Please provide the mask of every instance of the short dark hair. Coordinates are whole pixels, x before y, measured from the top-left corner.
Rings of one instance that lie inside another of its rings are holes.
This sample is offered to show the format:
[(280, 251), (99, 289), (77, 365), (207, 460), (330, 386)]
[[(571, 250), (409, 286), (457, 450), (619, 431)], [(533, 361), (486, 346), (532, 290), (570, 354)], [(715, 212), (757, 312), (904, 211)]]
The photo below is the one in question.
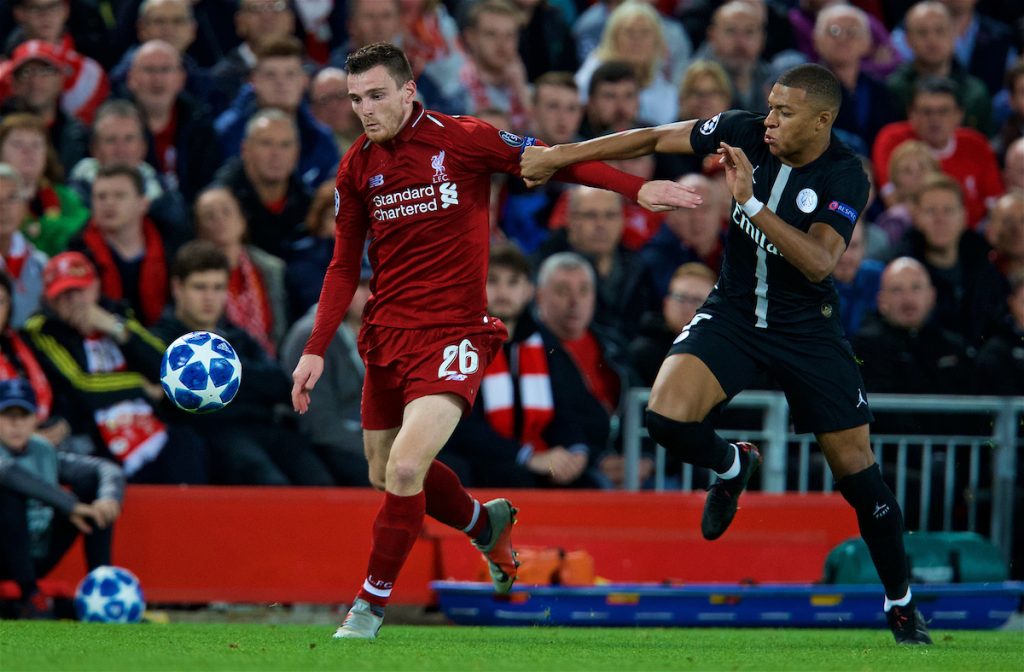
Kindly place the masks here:
[(541, 86), (548, 86), (568, 89), (578, 94), (579, 88), (572, 73), (565, 71), (551, 71), (543, 74), (536, 78), (533, 83), (533, 98), (535, 102), (537, 97), (537, 92)]
[(1011, 94), (1013, 93), (1015, 84), (1018, 78), (1024, 78), (1024, 59), (1021, 59), (1012, 67), (1007, 70), (1005, 77), (1005, 87)]
[(939, 190), (954, 194), (962, 207), (965, 203), (963, 188), (957, 181), (948, 175), (940, 172), (926, 177), (913, 196), (913, 202), (918, 205), (924, 193)]
[(183, 282), (192, 274), (215, 270), (230, 274), (230, 263), (225, 253), (211, 241), (196, 239), (186, 243), (179, 249), (174, 258), (169, 276)]
[(520, 248), (514, 242), (500, 242), (492, 245), (490, 249), (489, 262), (490, 268), (503, 268), (509, 270), (530, 279), (532, 270), (529, 262), (527, 258)]
[(623, 61), (607, 61), (595, 69), (591, 76), (588, 88), (588, 96), (593, 97), (599, 85), (606, 83), (619, 83), (623, 81), (631, 81), (635, 83), (639, 86), (639, 76), (634, 66)]
[(916, 100), (920, 95), (947, 95), (953, 98), (958, 108), (963, 108), (963, 103), (958, 86), (953, 80), (947, 77), (939, 76), (927, 76), (918, 79), (913, 88), (911, 97), (908, 101), (908, 108), (912, 106)]
[(476, 28), (481, 15), (488, 13), (512, 17), (518, 19), (521, 17), (521, 13), (517, 6), (508, 0), (480, 0), (470, 5), (466, 11), (464, 17), (463, 26), (464, 30), (472, 30)]
[(115, 163), (98, 169), (94, 181), (103, 178), (122, 177), (126, 177), (130, 180), (136, 191), (140, 196), (145, 194), (145, 184), (142, 175), (138, 169), (123, 163)]
[(346, 60), (345, 69), (349, 74), (361, 74), (379, 65), (383, 65), (399, 87), (413, 79), (412, 68), (404, 52), (396, 46), (387, 42), (378, 42), (359, 48), (348, 56)]
[(290, 35), (272, 39), (260, 44), (254, 51), (257, 65), (265, 59), (274, 58), (297, 58), (301, 60), (305, 53), (304, 47), (298, 38)]
[(783, 86), (805, 90), (809, 98), (815, 98), (836, 114), (839, 110), (842, 98), (841, 88), (838, 80), (833, 73), (823, 66), (816, 64), (802, 64), (789, 69), (779, 76), (777, 83)]

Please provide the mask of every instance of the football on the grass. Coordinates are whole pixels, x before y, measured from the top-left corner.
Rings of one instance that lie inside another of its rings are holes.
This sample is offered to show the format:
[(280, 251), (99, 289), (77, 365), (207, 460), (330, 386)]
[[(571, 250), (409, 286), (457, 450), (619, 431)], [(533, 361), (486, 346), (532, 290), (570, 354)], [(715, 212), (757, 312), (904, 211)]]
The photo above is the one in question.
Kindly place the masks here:
[(234, 349), (223, 337), (204, 331), (195, 331), (183, 335), (171, 343), (166, 350), (161, 365), (161, 384), (168, 398), (182, 410), (193, 413), (206, 413), (218, 410), (230, 403), (239, 389), (241, 378), (241, 365)]
[(81, 621), (111, 623), (135, 623), (140, 621), (145, 610), (145, 604), (140, 582), (134, 574), (124, 568), (104, 565), (96, 568), (86, 575), (77, 586), (74, 603), (76, 615)]

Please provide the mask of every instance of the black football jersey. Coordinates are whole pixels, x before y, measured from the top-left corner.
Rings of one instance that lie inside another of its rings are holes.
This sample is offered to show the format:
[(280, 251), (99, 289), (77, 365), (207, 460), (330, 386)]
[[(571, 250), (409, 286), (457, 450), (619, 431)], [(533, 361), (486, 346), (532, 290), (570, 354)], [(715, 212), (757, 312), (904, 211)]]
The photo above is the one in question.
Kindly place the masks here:
[[(753, 167), (753, 195), (784, 221), (806, 233), (814, 222), (822, 222), (834, 228), (848, 244), (855, 224), (867, 201), (869, 182), (858, 156), (833, 133), (828, 149), (813, 162), (798, 168), (784, 164), (772, 154), (764, 140), (764, 116), (733, 109), (697, 123), (691, 133), (691, 143), (696, 155), (714, 153), (723, 141), (744, 151)], [(824, 320), (838, 319), (838, 297), (831, 278), (817, 283), (809, 281), (795, 266), (790, 264), (733, 199), (730, 224), (720, 278), (715, 293), (719, 300), (726, 299), (757, 327), (795, 331), (817, 330)]]

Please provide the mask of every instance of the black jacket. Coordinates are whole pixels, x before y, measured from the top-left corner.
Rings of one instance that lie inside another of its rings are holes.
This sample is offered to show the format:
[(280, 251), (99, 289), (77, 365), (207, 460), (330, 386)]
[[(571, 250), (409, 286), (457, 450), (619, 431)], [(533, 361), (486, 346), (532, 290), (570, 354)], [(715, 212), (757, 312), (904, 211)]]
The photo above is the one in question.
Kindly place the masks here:
[(1024, 330), (1015, 324), (1012, 318), (1007, 316), (994, 335), (989, 337), (979, 351), (975, 359), (971, 392), (978, 394), (987, 394), (1011, 396), (1024, 396)]

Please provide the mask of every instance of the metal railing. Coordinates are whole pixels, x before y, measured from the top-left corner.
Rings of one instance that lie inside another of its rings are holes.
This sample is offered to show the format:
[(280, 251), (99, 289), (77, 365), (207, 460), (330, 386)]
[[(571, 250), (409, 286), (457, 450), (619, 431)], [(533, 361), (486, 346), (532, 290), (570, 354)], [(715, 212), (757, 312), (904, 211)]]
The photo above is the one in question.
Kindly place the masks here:
[[(915, 509), (916, 516), (906, 516), (907, 529), (920, 530), (985, 529), (1008, 560), (1013, 538), (1013, 518), (1018, 456), (1024, 443), (1017, 435), (1024, 410), (1024, 397), (909, 395), (872, 395), (871, 406), (876, 413), (900, 413), (991, 416), (990, 434), (974, 436), (930, 434), (910, 435), (878, 434), (871, 437), (876, 459), (886, 473), (887, 480), (895, 484), (895, 496), (906, 514), (908, 505)], [(760, 428), (743, 430), (720, 428), (721, 435), (731, 440), (749, 440), (758, 443), (764, 459), (760, 479), (761, 492), (809, 491), (813, 489), (830, 492), (834, 486), (827, 464), (810, 450), (814, 439), (809, 435), (797, 435), (791, 431), (788, 404), (782, 392), (746, 391), (732, 400), (728, 408), (761, 410)], [(640, 490), (639, 465), (644, 440), (648, 439), (643, 416), (650, 390), (645, 388), (629, 389), (622, 427), (625, 462), (625, 489)], [(696, 478), (715, 477), (686, 463), (672, 479), (683, 492), (693, 490)], [(668, 456), (663, 448), (656, 445), (653, 486), (657, 491), (667, 489)], [(988, 520), (978, 520), (981, 503), (989, 508)], [(966, 474), (957, 465), (957, 456), (966, 455)], [(811, 485), (821, 471), (819, 488)]]

